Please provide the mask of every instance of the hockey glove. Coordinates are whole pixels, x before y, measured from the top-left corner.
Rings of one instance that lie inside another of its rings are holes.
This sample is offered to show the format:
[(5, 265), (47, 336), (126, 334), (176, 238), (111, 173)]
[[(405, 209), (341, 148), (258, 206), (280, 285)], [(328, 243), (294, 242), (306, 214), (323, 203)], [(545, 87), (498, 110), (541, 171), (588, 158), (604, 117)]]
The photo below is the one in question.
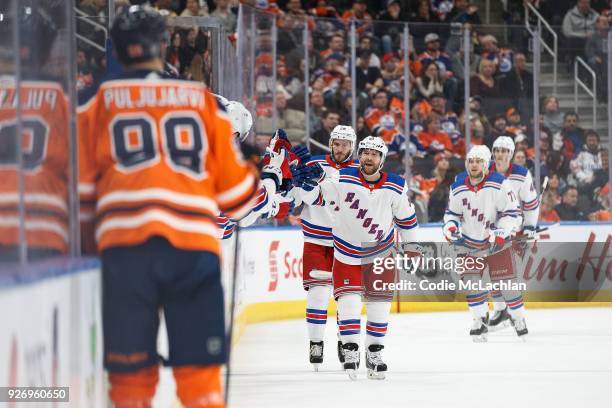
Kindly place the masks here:
[(457, 225), (455, 222), (449, 221), (444, 225), (443, 230), (443, 234), (445, 238), (447, 241), (452, 243), (458, 241), (460, 238), (460, 236)]
[(301, 164), (305, 164), (309, 161), (311, 160), (311, 154), (307, 147), (303, 146), (294, 146), (291, 150), (291, 152), (295, 154), (298, 157)]
[(277, 194), (272, 197), (272, 207), (268, 217), (273, 217), (280, 220), (285, 218), (288, 214), (292, 212), (294, 207), (294, 199), (291, 197), (287, 197)]
[(506, 242), (510, 238), (510, 234), (506, 231), (502, 229), (496, 229), (491, 231), (489, 237), (489, 241), (491, 245), (491, 252), (496, 252), (502, 249)]
[(402, 253), (408, 257), (418, 257), (422, 256), (424, 252), (423, 248), (420, 244), (412, 242), (404, 242), (406, 243), (401, 243), (401, 249)]
[(268, 156), (267, 164), (263, 168), (261, 172), (261, 179), (271, 179), (275, 182), (277, 191), (279, 190), (282, 183), (284, 177), (283, 166), (288, 167), (286, 159), (286, 151), (283, 149), (278, 153), (268, 148)]
[(531, 240), (535, 239), (537, 227), (533, 226), (525, 226), (521, 232), (522, 237), (527, 240)]

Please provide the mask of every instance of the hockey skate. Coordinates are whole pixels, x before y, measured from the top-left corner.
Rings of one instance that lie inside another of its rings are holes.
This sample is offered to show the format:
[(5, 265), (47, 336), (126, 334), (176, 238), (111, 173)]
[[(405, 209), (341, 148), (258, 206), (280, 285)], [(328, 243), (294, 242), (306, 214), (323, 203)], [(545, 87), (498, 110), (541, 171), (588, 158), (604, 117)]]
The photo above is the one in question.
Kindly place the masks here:
[(381, 350), (385, 347), (382, 345), (378, 345), (374, 344), (370, 345), (366, 351), (366, 362), (367, 374), (369, 379), (381, 380), (385, 379), (385, 375), (387, 370), (387, 365), (382, 361), (381, 354)]
[(348, 343), (343, 345), (344, 357), (345, 357), (344, 368), (348, 375), (351, 380), (357, 380), (357, 371), (359, 367), (359, 346), (355, 343)]
[(502, 310), (495, 310), (492, 316), (489, 317), (487, 325), (490, 332), (498, 331), (510, 326), (510, 316), (508, 312), (507, 307)]
[(488, 320), (488, 314), (484, 317), (474, 318), (470, 332), (471, 337), (474, 342), (487, 342), (488, 329), (486, 324)]
[(345, 360), (343, 346), (341, 341), (339, 339), (337, 342), (337, 350), (339, 362), (342, 364), (344, 364)]
[(310, 363), (312, 364), (315, 372), (319, 371), (319, 368), (323, 361), (323, 348), (324, 346), (323, 341), (316, 342), (310, 341), (309, 356)]
[(528, 332), (525, 319), (524, 317), (522, 317), (515, 319), (511, 319), (511, 322), (515, 329), (518, 337), (524, 341), (526, 341), (526, 339)]

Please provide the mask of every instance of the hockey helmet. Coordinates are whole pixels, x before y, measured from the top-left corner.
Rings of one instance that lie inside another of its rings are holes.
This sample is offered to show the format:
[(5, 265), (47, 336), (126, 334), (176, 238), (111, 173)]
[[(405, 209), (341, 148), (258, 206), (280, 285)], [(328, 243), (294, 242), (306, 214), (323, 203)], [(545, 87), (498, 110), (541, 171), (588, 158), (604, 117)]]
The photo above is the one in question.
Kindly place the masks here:
[(508, 136), (498, 136), (500, 137), (496, 138), (493, 144), (492, 148), (493, 152), (494, 152), (496, 148), (505, 149), (509, 150), (510, 153), (509, 156), (511, 159), (513, 155), (515, 150), (515, 146), (514, 142), (512, 138)]
[[(142, 62), (152, 59), (161, 57), (161, 44), (166, 37), (166, 23), (164, 15), (150, 6), (142, 5), (135, 5), (125, 8), (117, 14), (113, 23), (110, 33), (115, 51), (120, 62), (125, 65)], [(140, 45), (141, 49), (131, 48), (135, 45)]]
[(484, 163), (485, 173), (488, 169), (488, 165), (491, 159), (491, 153), (489, 149), (486, 145), (474, 145), (467, 154), (465, 163), (467, 168), (470, 159), (482, 159)]
[(229, 101), (225, 106), (227, 110), (234, 132), (238, 133), (238, 137), (240, 141), (244, 141), (248, 136), (253, 124), (252, 114), (248, 111), (242, 103), (235, 101)]
[(373, 136), (368, 136), (362, 140), (359, 144), (358, 151), (358, 155), (361, 155), (362, 149), (370, 149), (375, 150), (381, 153), (381, 161), (379, 167), (379, 171), (383, 167), (386, 156), (388, 152), (388, 148), (382, 138)]
[(350, 126), (341, 125), (337, 125), (330, 134), (329, 141), (330, 152), (333, 140), (347, 140), (351, 142), (351, 152), (346, 160), (349, 160), (352, 155), (355, 148), (357, 138), (354, 129)]

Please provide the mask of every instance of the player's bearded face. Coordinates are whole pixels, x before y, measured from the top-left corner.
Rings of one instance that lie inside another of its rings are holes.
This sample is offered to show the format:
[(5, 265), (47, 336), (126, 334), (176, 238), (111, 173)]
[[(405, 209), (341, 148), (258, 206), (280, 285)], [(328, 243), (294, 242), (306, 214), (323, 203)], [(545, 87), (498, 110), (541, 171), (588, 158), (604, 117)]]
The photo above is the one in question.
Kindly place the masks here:
[(467, 168), (470, 178), (477, 180), (484, 177), (485, 165), (484, 161), (481, 159), (469, 159)]
[(363, 173), (367, 175), (372, 175), (376, 173), (379, 169), (381, 161), (381, 156), (380, 152), (370, 149), (364, 149), (361, 153), (359, 158), (360, 162), (360, 168)]
[(493, 153), (494, 153), (495, 162), (498, 167), (501, 165), (501, 166), (505, 167), (509, 164), (510, 160), (511, 159), (509, 150), (507, 149), (496, 148)]
[(352, 148), (352, 142), (348, 140), (341, 140), (333, 139), (331, 147), (331, 153), (333, 160), (337, 163), (343, 163), (348, 159), (351, 154)]

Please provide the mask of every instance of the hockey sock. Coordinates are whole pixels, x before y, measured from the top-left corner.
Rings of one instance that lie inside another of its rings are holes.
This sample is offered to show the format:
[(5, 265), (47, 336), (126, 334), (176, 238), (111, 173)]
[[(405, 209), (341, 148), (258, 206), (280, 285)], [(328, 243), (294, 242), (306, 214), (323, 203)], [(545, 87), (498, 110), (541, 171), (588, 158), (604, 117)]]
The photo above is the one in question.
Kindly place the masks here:
[(350, 343), (354, 343), (359, 344), (360, 324), (361, 300), (361, 295), (357, 294), (347, 294), (339, 296), (337, 302), (340, 338), (343, 344)]
[(513, 320), (519, 319), (523, 317), (524, 313), (524, 304), (522, 295), (517, 296), (506, 301), (506, 303), (508, 306), (508, 311)]
[(220, 364), (212, 366), (187, 366), (173, 367), (173, 373), (176, 383), (178, 397), (185, 408), (223, 408), (225, 405), (221, 390), (220, 374), (221, 368)]
[(367, 319), (366, 326), (366, 338), (365, 343), (366, 349), (373, 344), (377, 344), (384, 345), (384, 338), (386, 334), (390, 312), (391, 302), (383, 301), (366, 302)]
[(155, 366), (145, 368), (133, 373), (123, 373), (109, 372), (109, 378), (110, 386), (109, 395), (111, 400), (116, 408), (150, 408), (153, 397), (154, 397), (159, 376), (159, 368), (156, 364)]
[(500, 311), (506, 308), (506, 304), (503, 297), (501, 292), (498, 290), (494, 290), (490, 292), (492, 300), (493, 300), (493, 309), (496, 311)]
[(323, 286), (311, 286), (307, 292), (307, 299), (306, 318), (309, 340), (312, 341), (322, 341), (324, 337), (325, 328), (327, 320), (327, 309), (332, 290), (331, 285), (327, 285)]
[(469, 295), (466, 295), (466, 297), (470, 311), (473, 317), (478, 318), (485, 317), (488, 311), (487, 296), (487, 292), (480, 292), (482, 293), (477, 293)]

